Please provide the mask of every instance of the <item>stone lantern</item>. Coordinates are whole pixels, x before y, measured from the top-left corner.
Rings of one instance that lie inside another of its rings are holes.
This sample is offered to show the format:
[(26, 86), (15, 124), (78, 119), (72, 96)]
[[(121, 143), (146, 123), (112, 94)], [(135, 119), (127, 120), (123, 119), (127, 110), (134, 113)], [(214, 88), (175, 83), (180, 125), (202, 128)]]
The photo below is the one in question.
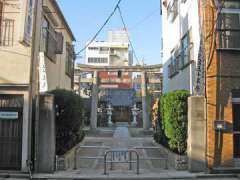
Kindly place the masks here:
[(132, 109), (133, 120), (132, 125), (136, 126), (137, 124), (137, 115), (139, 110), (136, 105), (135, 103)]
[(112, 115), (113, 107), (112, 109), (111, 104), (108, 104), (106, 110), (107, 110), (108, 124), (109, 127), (112, 126), (113, 122), (112, 124)]

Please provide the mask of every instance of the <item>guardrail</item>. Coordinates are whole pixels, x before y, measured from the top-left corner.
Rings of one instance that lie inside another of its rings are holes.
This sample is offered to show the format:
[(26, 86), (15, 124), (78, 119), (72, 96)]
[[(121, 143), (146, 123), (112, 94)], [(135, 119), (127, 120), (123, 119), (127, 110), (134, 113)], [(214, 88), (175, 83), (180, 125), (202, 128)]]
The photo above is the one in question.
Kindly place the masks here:
[(104, 157), (102, 156), (79, 156), (77, 155), (78, 151), (82, 148), (97, 149), (110, 149), (110, 147), (106, 146), (80, 146), (75, 149), (75, 153), (74, 157), (75, 155), (74, 165), (74, 169), (77, 169), (77, 161), (78, 159), (93, 160), (100, 159), (104, 159)]
[[(139, 168), (139, 155), (137, 151), (136, 150), (128, 149), (126, 150), (110, 150), (106, 152), (105, 151), (104, 160), (104, 175), (107, 175), (107, 164), (110, 163), (110, 170), (113, 170), (113, 164), (116, 163), (128, 163), (129, 165), (129, 170), (132, 170), (132, 164), (135, 163), (137, 164), (136, 170), (136, 174), (138, 174), (140, 173)], [(135, 160), (131, 159), (133, 158), (133, 154), (135, 154), (137, 159)], [(110, 159), (108, 159), (108, 155), (110, 155)]]
[[(159, 161), (163, 160), (165, 163), (165, 169), (168, 169), (168, 153), (161, 154), (162, 157), (158, 158), (153, 157), (147, 158), (142, 158), (139, 160), (146, 160)], [(163, 148), (159, 147), (149, 147), (145, 146), (147, 147), (134, 147), (133, 150), (134, 148), (137, 152), (138, 149), (147, 150), (152, 150), (157, 149), (155, 150), (160, 150)]]

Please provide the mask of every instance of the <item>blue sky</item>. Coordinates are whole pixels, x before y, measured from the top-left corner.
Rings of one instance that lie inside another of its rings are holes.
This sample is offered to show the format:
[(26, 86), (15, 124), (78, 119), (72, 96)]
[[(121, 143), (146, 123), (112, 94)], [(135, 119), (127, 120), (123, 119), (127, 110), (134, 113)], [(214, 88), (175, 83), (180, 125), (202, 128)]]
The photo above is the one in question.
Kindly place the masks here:
[[(126, 23), (129, 31), (132, 42), (139, 60), (144, 59), (144, 63), (149, 64), (159, 64), (161, 60), (160, 59), (161, 40), (160, 9), (160, 0), (122, 0), (120, 6)], [(89, 40), (90, 40), (112, 11), (118, 0), (57, 0), (77, 40), (76, 45), (76, 51), (80, 50), (85, 44)], [(107, 31), (111, 30), (124, 28), (123, 27), (119, 16), (117, 12), (112, 18), (107, 26), (106, 26), (97, 39), (98, 40), (105, 40), (107, 35)], [(77, 61), (83, 63), (83, 60), (80, 59)]]

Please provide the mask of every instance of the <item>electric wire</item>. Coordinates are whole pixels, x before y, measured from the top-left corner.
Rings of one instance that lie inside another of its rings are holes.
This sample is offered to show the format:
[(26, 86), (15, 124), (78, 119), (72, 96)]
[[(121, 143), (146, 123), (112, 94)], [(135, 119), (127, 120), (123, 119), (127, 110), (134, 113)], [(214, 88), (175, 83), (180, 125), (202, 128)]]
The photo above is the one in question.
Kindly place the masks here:
[(101, 32), (103, 29), (108, 23), (111, 18), (115, 13), (119, 6), (122, 0), (119, 0), (116, 5), (114, 9), (110, 14), (106, 20), (97, 32), (92, 38), (80, 51), (76, 53), (76, 57), (77, 56), (85, 50), (97, 37)]
[(118, 11), (123, 25), (124, 27), (124, 29), (126, 32), (130, 46), (131, 46), (134, 57), (136, 59), (137, 63), (137, 64), (141, 64), (140, 63), (137, 56), (132, 42), (128, 33), (127, 26), (124, 20), (121, 10), (119, 6), (117, 6)]

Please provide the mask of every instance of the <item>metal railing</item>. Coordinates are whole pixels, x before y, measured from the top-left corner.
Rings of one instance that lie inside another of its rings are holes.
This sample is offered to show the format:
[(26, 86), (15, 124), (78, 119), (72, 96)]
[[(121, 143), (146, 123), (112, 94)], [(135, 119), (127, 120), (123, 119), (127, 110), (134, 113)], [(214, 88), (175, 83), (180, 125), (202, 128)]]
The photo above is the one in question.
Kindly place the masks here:
[(14, 40), (14, 34), (15, 20), (11, 19), (5, 19), (1, 21), (0, 22), (0, 46), (13, 46)]
[[(159, 155), (163, 157), (158, 158), (156, 157), (142, 158), (139, 160), (144, 160), (159, 161), (164, 161), (165, 165), (165, 169), (168, 169), (168, 153), (167, 153), (162, 154), (164, 153), (161, 154)], [(140, 149), (143, 150), (155, 150), (153, 149), (158, 150), (162, 150), (162, 148), (160, 147), (149, 147), (145, 146), (147, 147), (134, 147), (133, 149), (137, 150), (136, 151)]]
[(79, 156), (77, 155), (79, 150), (82, 148), (87, 149), (110, 149), (110, 147), (108, 146), (89, 146), (83, 145), (85, 146), (79, 146), (75, 149), (75, 153), (74, 158), (75, 156), (74, 163), (74, 169), (77, 169), (77, 161), (78, 159), (85, 160), (91, 160), (104, 159), (104, 156)]
[[(132, 164), (135, 163), (136, 163), (137, 167), (136, 168), (136, 174), (138, 174), (140, 173), (139, 166), (139, 160), (140, 160), (138, 152), (136, 150), (128, 149), (126, 150), (110, 150), (106, 152), (105, 151), (104, 160), (104, 175), (107, 175), (107, 164), (110, 163), (110, 170), (113, 170), (113, 164), (116, 163), (125, 163), (129, 164), (129, 170), (132, 170)], [(135, 154), (136, 156), (136, 160), (133, 160), (133, 155)], [(110, 156), (110, 159), (107, 157)]]

